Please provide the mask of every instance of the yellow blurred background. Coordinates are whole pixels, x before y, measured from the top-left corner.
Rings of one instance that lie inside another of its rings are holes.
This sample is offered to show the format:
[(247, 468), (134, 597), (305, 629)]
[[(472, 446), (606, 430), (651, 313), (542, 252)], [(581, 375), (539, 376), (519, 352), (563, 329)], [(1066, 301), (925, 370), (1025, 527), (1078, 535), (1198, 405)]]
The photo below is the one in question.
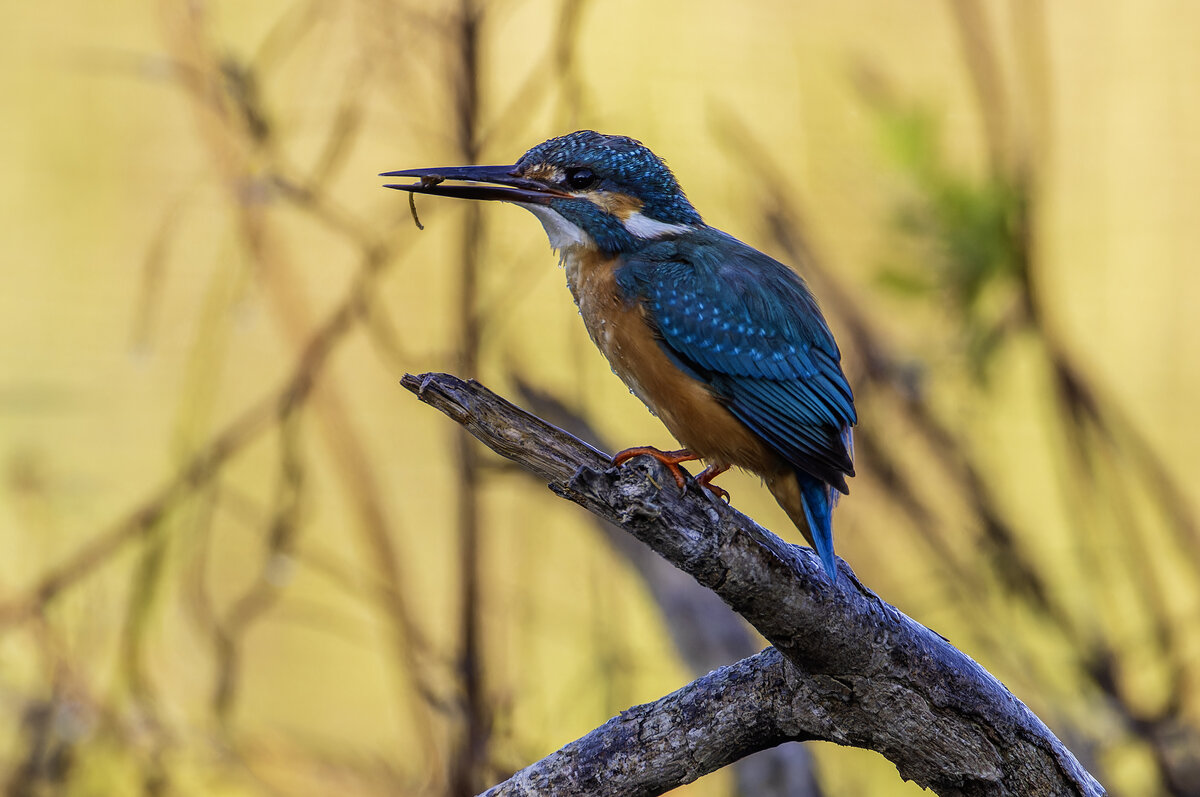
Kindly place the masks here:
[[(1200, 6), (1184, 2), (707, 2), (444, 3), (307, 0), (68, 3), (0, 5), (0, 150), (8, 160), (0, 186), (0, 551), (0, 779), (9, 794), (456, 794), (487, 786), (637, 703), (654, 700), (695, 678), (653, 591), (584, 513), (473, 444), (464, 448), (455, 426), (399, 388), (402, 373), (438, 370), (474, 377), (519, 402), (522, 385), (555, 397), (608, 448), (673, 442), (591, 348), (539, 224), (518, 208), (418, 199), (424, 232), (415, 229), (404, 196), (380, 189), (379, 171), (465, 162), (508, 163), (544, 138), (585, 127), (637, 137), (666, 159), (706, 221), (800, 268), (823, 301), (860, 399), (859, 474), (835, 518), (837, 549), (868, 586), (978, 659), (1046, 721), (1115, 795), (1200, 794), (1200, 510), (1193, 487), (1200, 478), (1200, 283), (1191, 254), (1200, 249)], [(875, 753), (810, 744), (820, 794), (919, 794)], [(734, 505), (793, 542), (799, 537), (754, 478), (728, 475)], [(691, 795), (734, 794), (736, 776), (723, 770), (679, 791)]]

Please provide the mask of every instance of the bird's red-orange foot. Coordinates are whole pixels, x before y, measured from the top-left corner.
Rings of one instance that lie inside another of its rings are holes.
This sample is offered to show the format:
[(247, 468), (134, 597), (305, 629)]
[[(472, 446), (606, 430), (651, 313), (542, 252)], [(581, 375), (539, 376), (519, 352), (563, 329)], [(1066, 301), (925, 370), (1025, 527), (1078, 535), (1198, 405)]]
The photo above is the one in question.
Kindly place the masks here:
[[(702, 459), (688, 448), (672, 451), (663, 451), (650, 446), (641, 446), (624, 450), (615, 455), (612, 460), (614, 466), (618, 466), (639, 455), (647, 455), (664, 464), (671, 473), (680, 489), (685, 489), (685, 475), (679, 465), (684, 462), (695, 461)], [(730, 497), (727, 491), (711, 482), (715, 477), (728, 470), (728, 466), (710, 466), (700, 473), (696, 480), (700, 486), (714, 495), (728, 501)]]
[(680, 463), (699, 460), (701, 458), (688, 449), (682, 449), (674, 451), (663, 451), (651, 446), (641, 446), (626, 449), (616, 454), (612, 459), (613, 466), (618, 466), (639, 455), (647, 455), (664, 464), (673, 476), (681, 491), (685, 488), (685, 474), (679, 466)]
[(712, 483), (712, 480), (729, 469), (729, 466), (718, 466), (714, 465), (706, 468), (697, 478), (698, 483), (711, 494), (728, 502), (730, 501), (730, 493), (723, 488)]

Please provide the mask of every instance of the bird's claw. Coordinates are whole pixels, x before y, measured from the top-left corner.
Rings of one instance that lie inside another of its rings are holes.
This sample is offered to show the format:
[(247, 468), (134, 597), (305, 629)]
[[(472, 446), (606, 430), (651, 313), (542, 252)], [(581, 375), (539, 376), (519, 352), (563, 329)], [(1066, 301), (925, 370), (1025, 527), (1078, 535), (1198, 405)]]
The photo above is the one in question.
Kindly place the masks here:
[[(687, 448), (674, 451), (664, 451), (648, 446), (642, 446), (627, 449), (620, 452), (612, 458), (613, 465), (618, 466), (639, 455), (647, 455), (661, 462), (671, 473), (681, 491), (685, 491), (686, 485), (685, 472), (678, 466), (683, 462), (699, 460), (700, 457)], [(713, 465), (708, 467), (697, 476), (696, 481), (708, 493), (718, 499), (730, 500), (729, 492), (711, 482), (715, 477), (728, 470), (728, 466)]]
[(698, 460), (700, 458), (688, 449), (682, 449), (674, 451), (663, 451), (650, 446), (641, 446), (626, 449), (616, 454), (612, 459), (612, 465), (618, 466), (637, 456), (644, 455), (652, 457), (663, 464), (670, 471), (680, 490), (684, 491), (686, 486), (685, 473), (679, 466), (682, 462)]
[(728, 466), (718, 466), (714, 465), (706, 468), (702, 473), (698, 475), (696, 480), (701, 487), (706, 490), (717, 499), (722, 499), (727, 503), (731, 501), (730, 493), (723, 488), (711, 482), (714, 478), (728, 470)]

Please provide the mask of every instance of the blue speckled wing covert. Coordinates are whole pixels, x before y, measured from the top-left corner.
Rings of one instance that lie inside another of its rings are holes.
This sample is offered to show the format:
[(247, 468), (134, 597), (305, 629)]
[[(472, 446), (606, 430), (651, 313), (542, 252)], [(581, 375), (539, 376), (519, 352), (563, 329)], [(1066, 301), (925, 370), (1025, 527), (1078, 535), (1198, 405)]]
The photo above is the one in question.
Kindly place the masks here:
[(846, 493), (845, 475), (854, 475), (845, 430), (857, 422), (852, 393), (841, 367), (839, 350), (811, 294), (794, 272), (771, 258), (710, 227), (703, 231), (651, 244), (628, 258), (616, 277), (626, 296), (642, 301), (667, 353), (682, 367), (710, 386), (731, 412), (793, 466)]

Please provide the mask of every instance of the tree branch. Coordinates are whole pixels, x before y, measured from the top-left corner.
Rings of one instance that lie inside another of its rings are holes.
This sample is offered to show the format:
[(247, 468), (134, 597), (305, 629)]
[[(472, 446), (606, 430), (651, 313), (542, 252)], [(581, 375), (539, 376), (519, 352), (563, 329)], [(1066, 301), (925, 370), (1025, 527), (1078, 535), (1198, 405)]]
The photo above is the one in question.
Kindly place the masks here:
[(595, 730), (523, 770), (486, 792), (484, 797), (534, 797), (538, 795), (594, 795), (599, 796), (658, 795), (753, 753), (786, 741), (817, 738), (804, 730), (815, 723), (813, 711), (798, 698), (804, 690), (795, 670), (774, 647), (770, 649), (714, 671), (660, 700), (628, 709)]
[[(739, 702), (741, 717), (762, 734), (757, 746), (739, 746), (734, 757), (775, 745), (785, 738), (813, 738), (875, 750), (894, 762), (902, 776), (943, 795), (1104, 795), (1104, 791), (1046, 726), (985, 670), (939, 636), (873, 595), (842, 562), (838, 584), (829, 583), (812, 551), (786, 543), (720, 501), (711, 500), (690, 481), (682, 495), (662, 465), (645, 456), (613, 469), (606, 455), (520, 409), (477, 384), (443, 374), (406, 375), (401, 383), (425, 402), (446, 413), (492, 449), (547, 480), (552, 491), (619, 525), (715, 593), (762, 633), (792, 666), (787, 685), (771, 702)], [(645, 735), (622, 733), (621, 720), (629, 712), (495, 788), (493, 794), (521, 794), (526, 775), (535, 769), (569, 779), (581, 745), (597, 734), (605, 746), (585, 749), (603, 763), (603, 793), (657, 794), (730, 762), (724, 755), (698, 757), (712, 724), (704, 713), (677, 715), (692, 725), (666, 753), (673, 765), (660, 758), (644, 762), (657, 773), (629, 775), (623, 763), (645, 746)], [(765, 653), (723, 669), (644, 709), (670, 725), (672, 714), (654, 708), (686, 704), (719, 710), (724, 698), (709, 680), (723, 673), (733, 679), (743, 666), (765, 667)], [(783, 704), (810, 716), (803, 722), (770, 715)], [(791, 729), (787, 735), (760, 732), (771, 727)], [(629, 779), (657, 778), (651, 786)], [(585, 791), (555, 793), (597, 793), (592, 782)]]

